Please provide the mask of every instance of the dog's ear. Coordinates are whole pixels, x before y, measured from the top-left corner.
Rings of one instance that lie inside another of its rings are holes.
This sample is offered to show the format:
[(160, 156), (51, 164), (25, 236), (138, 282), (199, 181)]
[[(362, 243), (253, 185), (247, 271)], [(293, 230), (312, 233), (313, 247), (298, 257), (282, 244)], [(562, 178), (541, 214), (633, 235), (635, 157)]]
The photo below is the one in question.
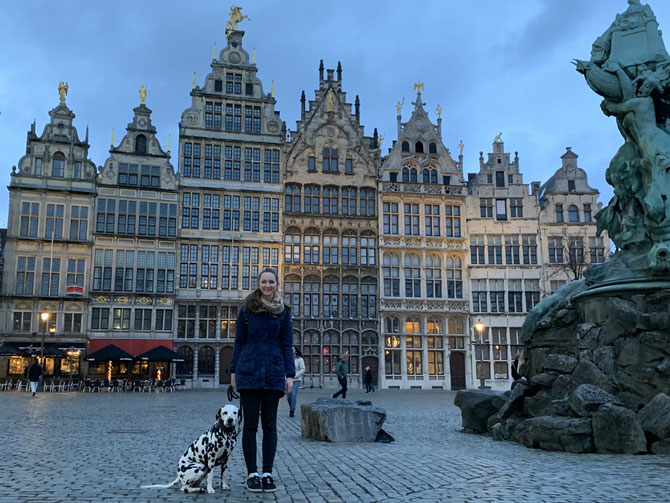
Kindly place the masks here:
[(222, 418), (221, 413), (222, 409), (218, 409), (216, 415), (216, 421), (219, 422), (223, 419)]

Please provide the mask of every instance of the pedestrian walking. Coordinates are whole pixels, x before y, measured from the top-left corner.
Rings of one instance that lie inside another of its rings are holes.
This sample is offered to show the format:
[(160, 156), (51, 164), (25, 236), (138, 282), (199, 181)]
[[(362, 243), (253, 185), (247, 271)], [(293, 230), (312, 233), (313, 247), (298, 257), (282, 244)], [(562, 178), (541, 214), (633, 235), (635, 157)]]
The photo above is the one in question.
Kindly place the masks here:
[(38, 386), (40, 378), (43, 372), (42, 368), (36, 360), (33, 364), (28, 371), (28, 380), (29, 378), (32, 394), (32, 396), (36, 396), (36, 393)]
[(339, 357), (335, 369), (337, 378), (340, 385), (341, 389), (333, 395), (333, 398), (336, 398), (341, 395), (344, 400), (346, 398), (347, 390), (347, 378), (349, 370), (347, 362), (348, 355), (346, 355), (340, 358)]
[[(259, 276), (257, 289), (245, 298), (237, 319), (235, 344), (231, 364), (231, 387), (239, 391), (244, 422), (242, 440), (242, 447), (248, 475), (246, 483), (247, 489), (252, 492), (274, 492), (276, 488), (272, 473), (277, 444), (277, 409), (281, 396), (292, 394), (295, 366), (291, 348), (293, 336), (291, 313), (278, 292), (278, 275), (273, 269), (264, 269)], [(257, 472), (257, 449), (256, 440), (259, 418), (262, 426), (262, 475)]]
[(515, 389), (514, 388), (521, 377), (518, 371), (520, 363), (520, 359), (521, 357), (520, 353), (516, 353), (513, 361), (511, 367), (511, 374), (513, 381), (511, 385), (511, 389)]
[(297, 401), (298, 392), (301, 386), (302, 378), (305, 372), (305, 364), (303, 356), (299, 348), (294, 345), (293, 349), (295, 372), (295, 376), (293, 382), (293, 390), (289, 398), (290, 409), (289, 416), (294, 418)]
[(366, 387), (366, 393), (373, 392), (375, 391), (373, 386), (372, 385), (372, 372), (370, 367), (366, 366), (365, 370), (364, 379), (364, 383)]

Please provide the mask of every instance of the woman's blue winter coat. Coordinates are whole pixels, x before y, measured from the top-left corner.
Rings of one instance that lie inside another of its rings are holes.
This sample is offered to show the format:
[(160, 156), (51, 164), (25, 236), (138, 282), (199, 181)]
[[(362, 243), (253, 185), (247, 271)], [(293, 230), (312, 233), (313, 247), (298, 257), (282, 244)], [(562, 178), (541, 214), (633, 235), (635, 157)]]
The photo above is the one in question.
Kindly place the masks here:
[(245, 306), (240, 310), (237, 320), (235, 345), (231, 365), (231, 373), (235, 374), (236, 388), (241, 390), (248, 389), (267, 389), (281, 391), (285, 391), (285, 377), (295, 377), (295, 369), (292, 348), (293, 333), (291, 312), (289, 308), (285, 307), (284, 312), (279, 315), (273, 315), (268, 312), (245, 312)]

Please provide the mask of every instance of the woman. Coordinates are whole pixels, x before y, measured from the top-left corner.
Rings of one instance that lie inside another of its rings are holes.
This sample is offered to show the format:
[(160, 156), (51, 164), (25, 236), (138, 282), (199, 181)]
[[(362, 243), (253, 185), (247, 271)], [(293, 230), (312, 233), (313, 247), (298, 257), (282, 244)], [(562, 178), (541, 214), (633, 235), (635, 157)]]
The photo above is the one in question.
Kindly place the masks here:
[[(272, 477), (272, 472), (277, 443), (277, 430), (276, 425), (278, 404), (281, 397), (292, 392), (295, 369), (292, 353), (292, 326), (291, 313), (278, 292), (278, 278), (274, 269), (264, 269), (259, 275), (258, 288), (246, 298), (237, 318), (236, 338), (231, 365), (231, 386), (239, 391), (244, 423), (242, 441), (242, 447), (248, 474), (246, 485), (248, 490), (254, 492), (273, 492), (277, 489)], [(256, 437), (259, 415), (263, 431), (262, 450), (262, 476), (257, 471), (257, 456)]]
[(293, 391), (289, 398), (290, 408), (289, 416), (294, 417), (295, 410), (297, 402), (297, 395), (301, 385), (302, 377), (305, 372), (305, 364), (303, 356), (299, 348), (294, 346), (293, 349), (295, 372), (295, 376), (293, 382)]
[(373, 392), (374, 392), (374, 389), (372, 383), (372, 372), (370, 367), (366, 366), (365, 370), (364, 379), (364, 383), (366, 387), (366, 393)]

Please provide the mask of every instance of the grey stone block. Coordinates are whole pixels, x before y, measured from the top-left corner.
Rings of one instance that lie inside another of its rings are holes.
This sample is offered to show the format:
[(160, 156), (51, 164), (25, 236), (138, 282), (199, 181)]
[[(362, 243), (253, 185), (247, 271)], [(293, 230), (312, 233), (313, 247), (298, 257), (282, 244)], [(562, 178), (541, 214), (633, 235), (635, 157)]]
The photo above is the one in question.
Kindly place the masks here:
[(309, 404), (302, 404), (301, 409), (301, 436), (316, 440), (334, 442), (374, 442), (386, 418), (386, 410), (373, 406), (368, 402), (327, 398), (319, 398), (316, 402)]
[(454, 400), (454, 404), (461, 409), (462, 425), (465, 430), (470, 432), (483, 433), (487, 432), (488, 428), (488, 419), (498, 411), (493, 402), (504, 393), (488, 390), (459, 390)]
[(543, 363), (544, 370), (548, 371), (552, 370), (564, 374), (569, 374), (573, 372), (578, 363), (577, 359), (571, 356), (559, 354), (549, 354), (545, 359)]
[(591, 417), (604, 403), (614, 403), (622, 405), (616, 397), (596, 386), (589, 384), (580, 384), (575, 390), (571, 392), (568, 398), (568, 403), (577, 415), (584, 417)]
[(550, 450), (556, 450), (572, 452), (593, 452), (594, 448), (591, 421), (587, 418), (566, 418), (551, 416), (542, 416), (523, 421), (516, 426), (514, 434), (523, 445)]
[(635, 454), (647, 451), (647, 444), (644, 432), (634, 412), (622, 406), (606, 403), (599, 408), (593, 415), (592, 422), (594, 442), (597, 453), (603, 453)]
[(661, 439), (670, 438), (670, 396), (663, 393), (659, 393), (643, 408), (636, 414), (644, 431), (652, 435), (657, 439)]
[(661, 454), (670, 455), (670, 438), (662, 440), (652, 443), (651, 448), (652, 453), (657, 454)]
[(543, 387), (544, 388), (552, 388), (552, 387), (558, 375), (550, 373), (544, 372), (533, 376), (530, 380), (531, 384)]
[(590, 384), (601, 387), (605, 385), (608, 381), (608, 377), (593, 363), (587, 360), (581, 360), (572, 373), (572, 378), (575, 383), (579, 385), (582, 384)]

